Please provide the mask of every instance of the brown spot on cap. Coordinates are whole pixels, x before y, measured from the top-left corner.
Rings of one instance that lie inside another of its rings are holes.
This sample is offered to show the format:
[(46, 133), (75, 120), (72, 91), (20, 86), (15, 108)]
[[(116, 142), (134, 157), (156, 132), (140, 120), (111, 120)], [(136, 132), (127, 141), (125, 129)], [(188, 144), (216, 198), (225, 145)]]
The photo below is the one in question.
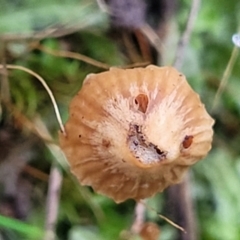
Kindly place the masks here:
[(109, 148), (111, 144), (109, 140), (103, 139), (102, 140), (102, 145), (107, 148)]
[(187, 149), (188, 148), (192, 145), (193, 140), (193, 136), (191, 135), (186, 135), (182, 143), (183, 148)]
[(134, 99), (136, 105), (138, 106), (138, 110), (144, 113), (146, 113), (148, 105), (149, 99), (148, 101), (148, 96), (144, 94), (139, 94), (135, 99), (135, 101)]

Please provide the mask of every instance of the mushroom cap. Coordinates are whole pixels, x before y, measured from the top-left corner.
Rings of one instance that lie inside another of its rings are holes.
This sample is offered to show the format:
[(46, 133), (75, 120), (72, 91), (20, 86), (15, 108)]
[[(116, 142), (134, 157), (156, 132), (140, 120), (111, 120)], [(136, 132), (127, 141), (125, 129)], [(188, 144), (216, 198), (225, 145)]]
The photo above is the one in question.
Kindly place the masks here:
[(182, 74), (172, 67), (159, 67), (151, 65), (145, 68), (125, 69), (112, 68), (108, 71), (97, 74), (91, 74), (87, 76), (79, 93), (75, 96), (70, 105), (70, 116), (65, 126), (66, 136), (60, 133), (60, 145), (69, 161), (71, 170), (82, 185), (89, 185), (96, 191), (112, 198), (118, 203), (130, 198), (137, 200), (153, 196), (156, 192), (160, 192), (170, 185), (179, 183), (187, 169), (206, 155), (211, 148), (213, 133), (212, 127), (215, 122), (209, 115), (201, 102), (198, 94), (194, 92)]

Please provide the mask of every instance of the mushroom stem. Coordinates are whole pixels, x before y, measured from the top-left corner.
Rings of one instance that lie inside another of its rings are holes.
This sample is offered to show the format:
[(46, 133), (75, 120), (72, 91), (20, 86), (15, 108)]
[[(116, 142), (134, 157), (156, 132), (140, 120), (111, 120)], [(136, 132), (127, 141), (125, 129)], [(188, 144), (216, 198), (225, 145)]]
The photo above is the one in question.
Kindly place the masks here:
[(146, 209), (145, 204), (144, 205), (145, 201), (146, 200), (142, 200), (142, 201), (137, 202), (135, 206), (135, 218), (131, 228), (131, 232), (135, 234), (139, 234), (144, 223), (144, 218), (146, 217), (144, 217)]

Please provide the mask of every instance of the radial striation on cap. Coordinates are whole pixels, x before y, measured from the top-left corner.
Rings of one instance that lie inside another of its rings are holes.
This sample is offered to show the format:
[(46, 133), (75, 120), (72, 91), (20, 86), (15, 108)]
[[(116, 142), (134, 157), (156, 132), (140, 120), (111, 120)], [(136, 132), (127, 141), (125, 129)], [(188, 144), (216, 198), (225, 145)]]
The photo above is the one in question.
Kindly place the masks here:
[(185, 76), (172, 67), (159, 67), (151, 65), (145, 68), (125, 69), (113, 68), (106, 72), (88, 75), (85, 80), (81, 89), (71, 102), (69, 118), (65, 126), (67, 137), (60, 133), (60, 145), (69, 161), (71, 170), (81, 184), (91, 186), (95, 191), (113, 198), (118, 203), (130, 198), (137, 200), (150, 197), (169, 186), (180, 182), (183, 175), (190, 166), (206, 156), (211, 148), (214, 121), (207, 112), (198, 95), (192, 89), (186, 80)]

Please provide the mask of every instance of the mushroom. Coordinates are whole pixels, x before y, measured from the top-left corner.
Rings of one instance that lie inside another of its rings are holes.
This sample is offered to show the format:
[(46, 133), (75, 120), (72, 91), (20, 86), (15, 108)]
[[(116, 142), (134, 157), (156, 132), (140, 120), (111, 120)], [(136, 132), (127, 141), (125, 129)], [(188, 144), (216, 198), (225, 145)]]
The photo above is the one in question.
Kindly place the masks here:
[(87, 76), (79, 93), (75, 96), (70, 105), (70, 116), (65, 126), (66, 135), (60, 133), (60, 145), (69, 161), (71, 170), (81, 184), (90, 186), (97, 192), (109, 196), (117, 202), (121, 202), (130, 199), (138, 200), (150, 197), (169, 186), (180, 182), (184, 174), (189, 167), (207, 155), (211, 148), (214, 120), (210, 117), (200, 99), (198, 94), (194, 92), (186, 80), (185, 76), (172, 67), (159, 67), (151, 65), (145, 68), (125, 69), (112, 68), (108, 71), (97, 74), (91, 74)]

